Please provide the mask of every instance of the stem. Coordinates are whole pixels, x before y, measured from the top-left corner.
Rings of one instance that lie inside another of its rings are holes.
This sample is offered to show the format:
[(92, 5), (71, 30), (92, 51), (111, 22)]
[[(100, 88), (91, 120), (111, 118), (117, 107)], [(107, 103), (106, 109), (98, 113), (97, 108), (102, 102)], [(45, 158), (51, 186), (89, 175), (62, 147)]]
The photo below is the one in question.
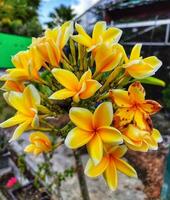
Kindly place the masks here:
[(73, 150), (74, 158), (75, 156), (76, 167), (78, 178), (81, 192), (83, 200), (90, 200), (89, 194), (88, 190), (87, 185), (84, 174), (84, 171), (81, 159), (79, 152), (77, 150)]

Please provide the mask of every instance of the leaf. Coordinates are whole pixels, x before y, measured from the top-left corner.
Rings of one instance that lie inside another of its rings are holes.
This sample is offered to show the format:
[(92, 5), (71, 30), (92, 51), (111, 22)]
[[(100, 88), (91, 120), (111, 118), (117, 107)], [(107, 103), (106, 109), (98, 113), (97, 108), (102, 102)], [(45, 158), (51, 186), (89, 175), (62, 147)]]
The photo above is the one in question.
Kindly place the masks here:
[(134, 79), (134, 81), (140, 81), (142, 83), (154, 85), (165, 87), (166, 83), (162, 80), (154, 77), (146, 77), (148, 78), (140, 79)]

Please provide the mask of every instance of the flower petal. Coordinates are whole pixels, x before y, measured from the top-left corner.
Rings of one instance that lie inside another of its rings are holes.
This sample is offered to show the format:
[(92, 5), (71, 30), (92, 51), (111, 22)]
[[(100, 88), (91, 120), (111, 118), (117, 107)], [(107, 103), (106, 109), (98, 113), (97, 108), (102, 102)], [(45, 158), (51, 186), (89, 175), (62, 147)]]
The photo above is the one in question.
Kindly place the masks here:
[(153, 67), (153, 68), (155, 72), (161, 67), (162, 63), (158, 58), (154, 56), (149, 56), (151, 57), (148, 57), (142, 60), (146, 63), (149, 64)]
[(163, 141), (162, 137), (160, 133), (157, 129), (153, 129), (151, 137), (152, 136), (153, 137), (155, 141), (159, 143)]
[(58, 91), (53, 93), (49, 98), (49, 99), (53, 99), (60, 100), (66, 99), (75, 95), (77, 93), (74, 91), (72, 91), (68, 89), (60, 89), (62, 90), (58, 90)]
[(131, 64), (130, 62), (126, 68), (126, 72), (128, 72), (129, 73), (131, 77), (138, 79), (142, 79), (153, 75), (155, 74), (155, 69), (153, 69), (151, 65), (146, 63), (142, 61), (138, 62), (140, 63), (134, 63), (133, 60)]
[(141, 110), (136, 110), (134, 117), (134, 121), (135, 125), (141, 129), (149, 131), (151, 131), (153, 127), (152, 122), (152, 121), (149, 115), (140, 111)]
[(120, 145), (122, 146), (117, 146), (117, 148), (115, 148), (114, 147), (113, 152), (111, 148), (109, 152), (112, 153), (113, 156), (117, 158), (119, 158), (123, 156), (125, 156), (123, 155), (127, 152), (127, 148), (126, 145)]
[(117, 172), (116, 167), (113, 161), (111, 162), (110, 162), (104, 173), (104, 177), (108, 185), (111, 190), (115, 190), (117, 188), (118, 182)]
[(12, 117), (5, 121), (0, 124), (0, 127), (3, 128), (7, 128), (13, 126), (14, 126), (21, 123), (25, 121), (25, 118), (23, 118), (23, 115), (19, 115), (17, 114), (13, 117)]
[(114, 126), (119, 129), (119, 128), (123, 127), (128, 124), (132, 121), (134, 116), (134, 112), (133, 109), (129, 108), (121, 108), (117, 109), (117, 110), (114, 115), (113, 122), (114, 120)]
[(87, 149), (89, 154), (95, 165), (99, 164), (103, 156), (103, 144), (101, 139), (99, 135), (97, 134), (95, 134), (92, 139), (91, 139), (87, 145)]
[(81, 94), (80, 92), (80, 97), (81, 99), (85, 99), (89, 98), (94, 95), (97, 90), (102, 86), (98, 81), (94, 80), (87, 80), (86, 83), (86, 88)]
[(40, 96), (36, 88), (32, 85), (28, 85), (24, 90), (23, 95), (24, 102), (29, 106), (27, 107), (31, 107), (33, 108), (37, 105), (39, 105), (41, 100), (40, 101)]
[(66, 88), (70, 90), (76, 91), (75, 90), (77, 89), (79, 82), (76, 76), (71, 72), (67, 70), (63, 69), (56, 68), (52, 70), (52, 73), (58, 82)]
[(133, 177), (137, 177), (137, 174), (134, 168), (126, 162), (124, 160), (116, 158), (114, 161), (117, 169), (121, 172), (127, 175), (128, 176)]
[(113, 118), (113, 111), (112, 104), (109, 102), (103, 102), (105, 103), (101, 103), (97, 108), (94, 113), (93, 118), (93, 126), (94, 128), (98, 128), (102, 126), (110, 126), (111, 122), (112, 124)]
[(96, 23), (93, 29), (92, 37), (95, 43), (101, 42), (100, 41), (101, 35), (105, 32), (106, 28), (106, 22), (104, 21), (100, 21)]
[(10, 140), (10, 142), (18, 139), (24, 132), (25, 131), (27, 130), (30, 124), (30, 123), (31, 122), (27, 121), (21, 124), (16, 128), (12, 137)]
[(90, 141), (93, 136), (92, 132), (89, 132), (81, 129), (77, 127), (75, 128), (73, 128), (68, 134), (65, 140), (65, 145), (70, 148), (73, 149), (79, 148), (80, 147), (86, 144)]
[(34, 151), (35, 147), (35, 145), (33, 144), (29, 144), (29, 145), (25, 147), (24, 152), (28, 153), (32, 153)]
[(135, 102), (140, 103), (140, 104), (144, 102), (145, 98), (145, 91), (143, 87), (140, 82), (135, 82), (129, 86), (128, 91), (129, 96), (131, 100), (131, 101)]
[(151, 115), (156, 113), (160, 110), (162, 106), (157, 102), (152, 100), (146, 100), (145, 103), (144, 102), (141, 106), (144, 111)]
[(120, 29), (113, 27), (109, 27), (111, 28), (107, 28), (109, 29), (105, 31), (103, 35), (102, 34), (103, 40), (104, 42), (113, 43), (114, 42), (115, 43), (119, 41), (122, 34), (122, 31)]
[(88, 109), (76, 107), (72, 107), (69, 112), (69, 116), (71, 121), (78, 127), (80, 128), (88, 131), (92, 131), (93, 130), (92, 123), (92, 119), (93, 115), (92, 114)]
[(85, 174), (90, 177), (96, 177), (100, 175), (104, 172), (107, 167), (109, 163), (109, 161), (106, 155), (105, 157), (103, 157), (101, 161), (98, 165), (94, 165), (93, 160), (91, 159), (89, 159), (86, 165), (85, 170)]
[(110, 90), (109, 92), (109, 96), (110, 96), (114, 104), (115, 102), (117, 106), (122, 107), (130, 107), (131, 105), (130, 99), (128, 95), (128, 92), (121, 89), (113, 89), (115, 90)]
[(140, 58), (140, 54), (142, 46), (142, 44), (136, 44), (133, 48), (131, 52), (130, 59), (131, 60), (135, 60)]
[(120, 131), (115, 128), (111, 127), (103, 126), (104, 127), (100, 127), (98, 130), (97, 128), (97, 133), (99, 134), (101, 138), (104, 143), (113, 143), (117, 142), (115, 143), (119, 142), (119, 143), (123, 142), (122, 137)]

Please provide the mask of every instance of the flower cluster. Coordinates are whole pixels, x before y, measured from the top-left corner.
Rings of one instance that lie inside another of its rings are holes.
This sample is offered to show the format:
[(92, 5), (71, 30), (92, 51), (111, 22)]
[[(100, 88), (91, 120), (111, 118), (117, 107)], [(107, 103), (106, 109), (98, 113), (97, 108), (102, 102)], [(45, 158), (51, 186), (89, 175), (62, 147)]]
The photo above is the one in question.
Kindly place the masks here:
[[(137, 44), (133, 47), (129, 59), (122, 45), (118, 43), (122, 34), (121, 30), (113, 27), (107, 28), (105, 22), (101, 21), (96, 23), (93, 29), (92, 36), (88, 35), (81, 25), (76, 24), (75, 28), (78, 34), (73, 35), (73, 22), (66, 22), (60, 27), (52, 29), (47, 29), (42, 37), (37, 38), (33, 38), (32, 43), (28, 48), (28, 50), (20, 52), (11, 58), (15, 68), (7, 70), (6, 74), (0, 77), (0, 80), (5, 82), (2, 88), (5, 91), (4, 96), (6, 102), (16, 110), (16, 114), (11, 118), (0, 124), (0, 127), (4, 128), (17, 125), (11, 140), (17, 140), (25, 131), (34, 130), (30, 135), (30, 144), (25, 148), (25, 152), (32, 153), (36, 155), (53, 151), (62, 143), (72, 149), (76, 149), (85, 146), (89, 155), (89, 159), (85, 169), (85, 174), (90, 177), (95, 177), (103, 174), (108, 185), (112, 190), (116, 189), (118, 184), (117, 170), (129, 176), (137, 177), (136, 171), (122, 158), (125, 154), (128, 148), (137, 151), (145, 151), (158, 149), (158, 143), (161, 142), (161, 136), (158, 130), (154, 129), (152, 123), (151, 116), (160, 110), (161, 106), (158, 102), (151, 100), (145, 100), (145, 91), (140, 82), (147, 80), (148, 83), (155, 84), (162, 84), (161, 80), (151, 77), (161, 67), (162, 63), (157, 57), (153, 56), (145, 58), (141, 56), (141, 44)], [(65, 126), (60, 127), (51, 122), (48, 118), (61, 118), (66, 115), (70, 117)]]

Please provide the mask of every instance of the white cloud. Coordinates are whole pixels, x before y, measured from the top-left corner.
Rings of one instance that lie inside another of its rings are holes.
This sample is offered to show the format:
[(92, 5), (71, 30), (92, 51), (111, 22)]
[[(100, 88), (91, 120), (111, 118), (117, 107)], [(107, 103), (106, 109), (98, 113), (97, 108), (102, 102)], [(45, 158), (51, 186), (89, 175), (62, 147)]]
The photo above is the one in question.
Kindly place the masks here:
[(77, 15), (80, 15), (89, 8), (93, 5), (99, 1), (100, 0), (79, 0), (79, 3), (73, 4), (72, 7), (75, 11)]

